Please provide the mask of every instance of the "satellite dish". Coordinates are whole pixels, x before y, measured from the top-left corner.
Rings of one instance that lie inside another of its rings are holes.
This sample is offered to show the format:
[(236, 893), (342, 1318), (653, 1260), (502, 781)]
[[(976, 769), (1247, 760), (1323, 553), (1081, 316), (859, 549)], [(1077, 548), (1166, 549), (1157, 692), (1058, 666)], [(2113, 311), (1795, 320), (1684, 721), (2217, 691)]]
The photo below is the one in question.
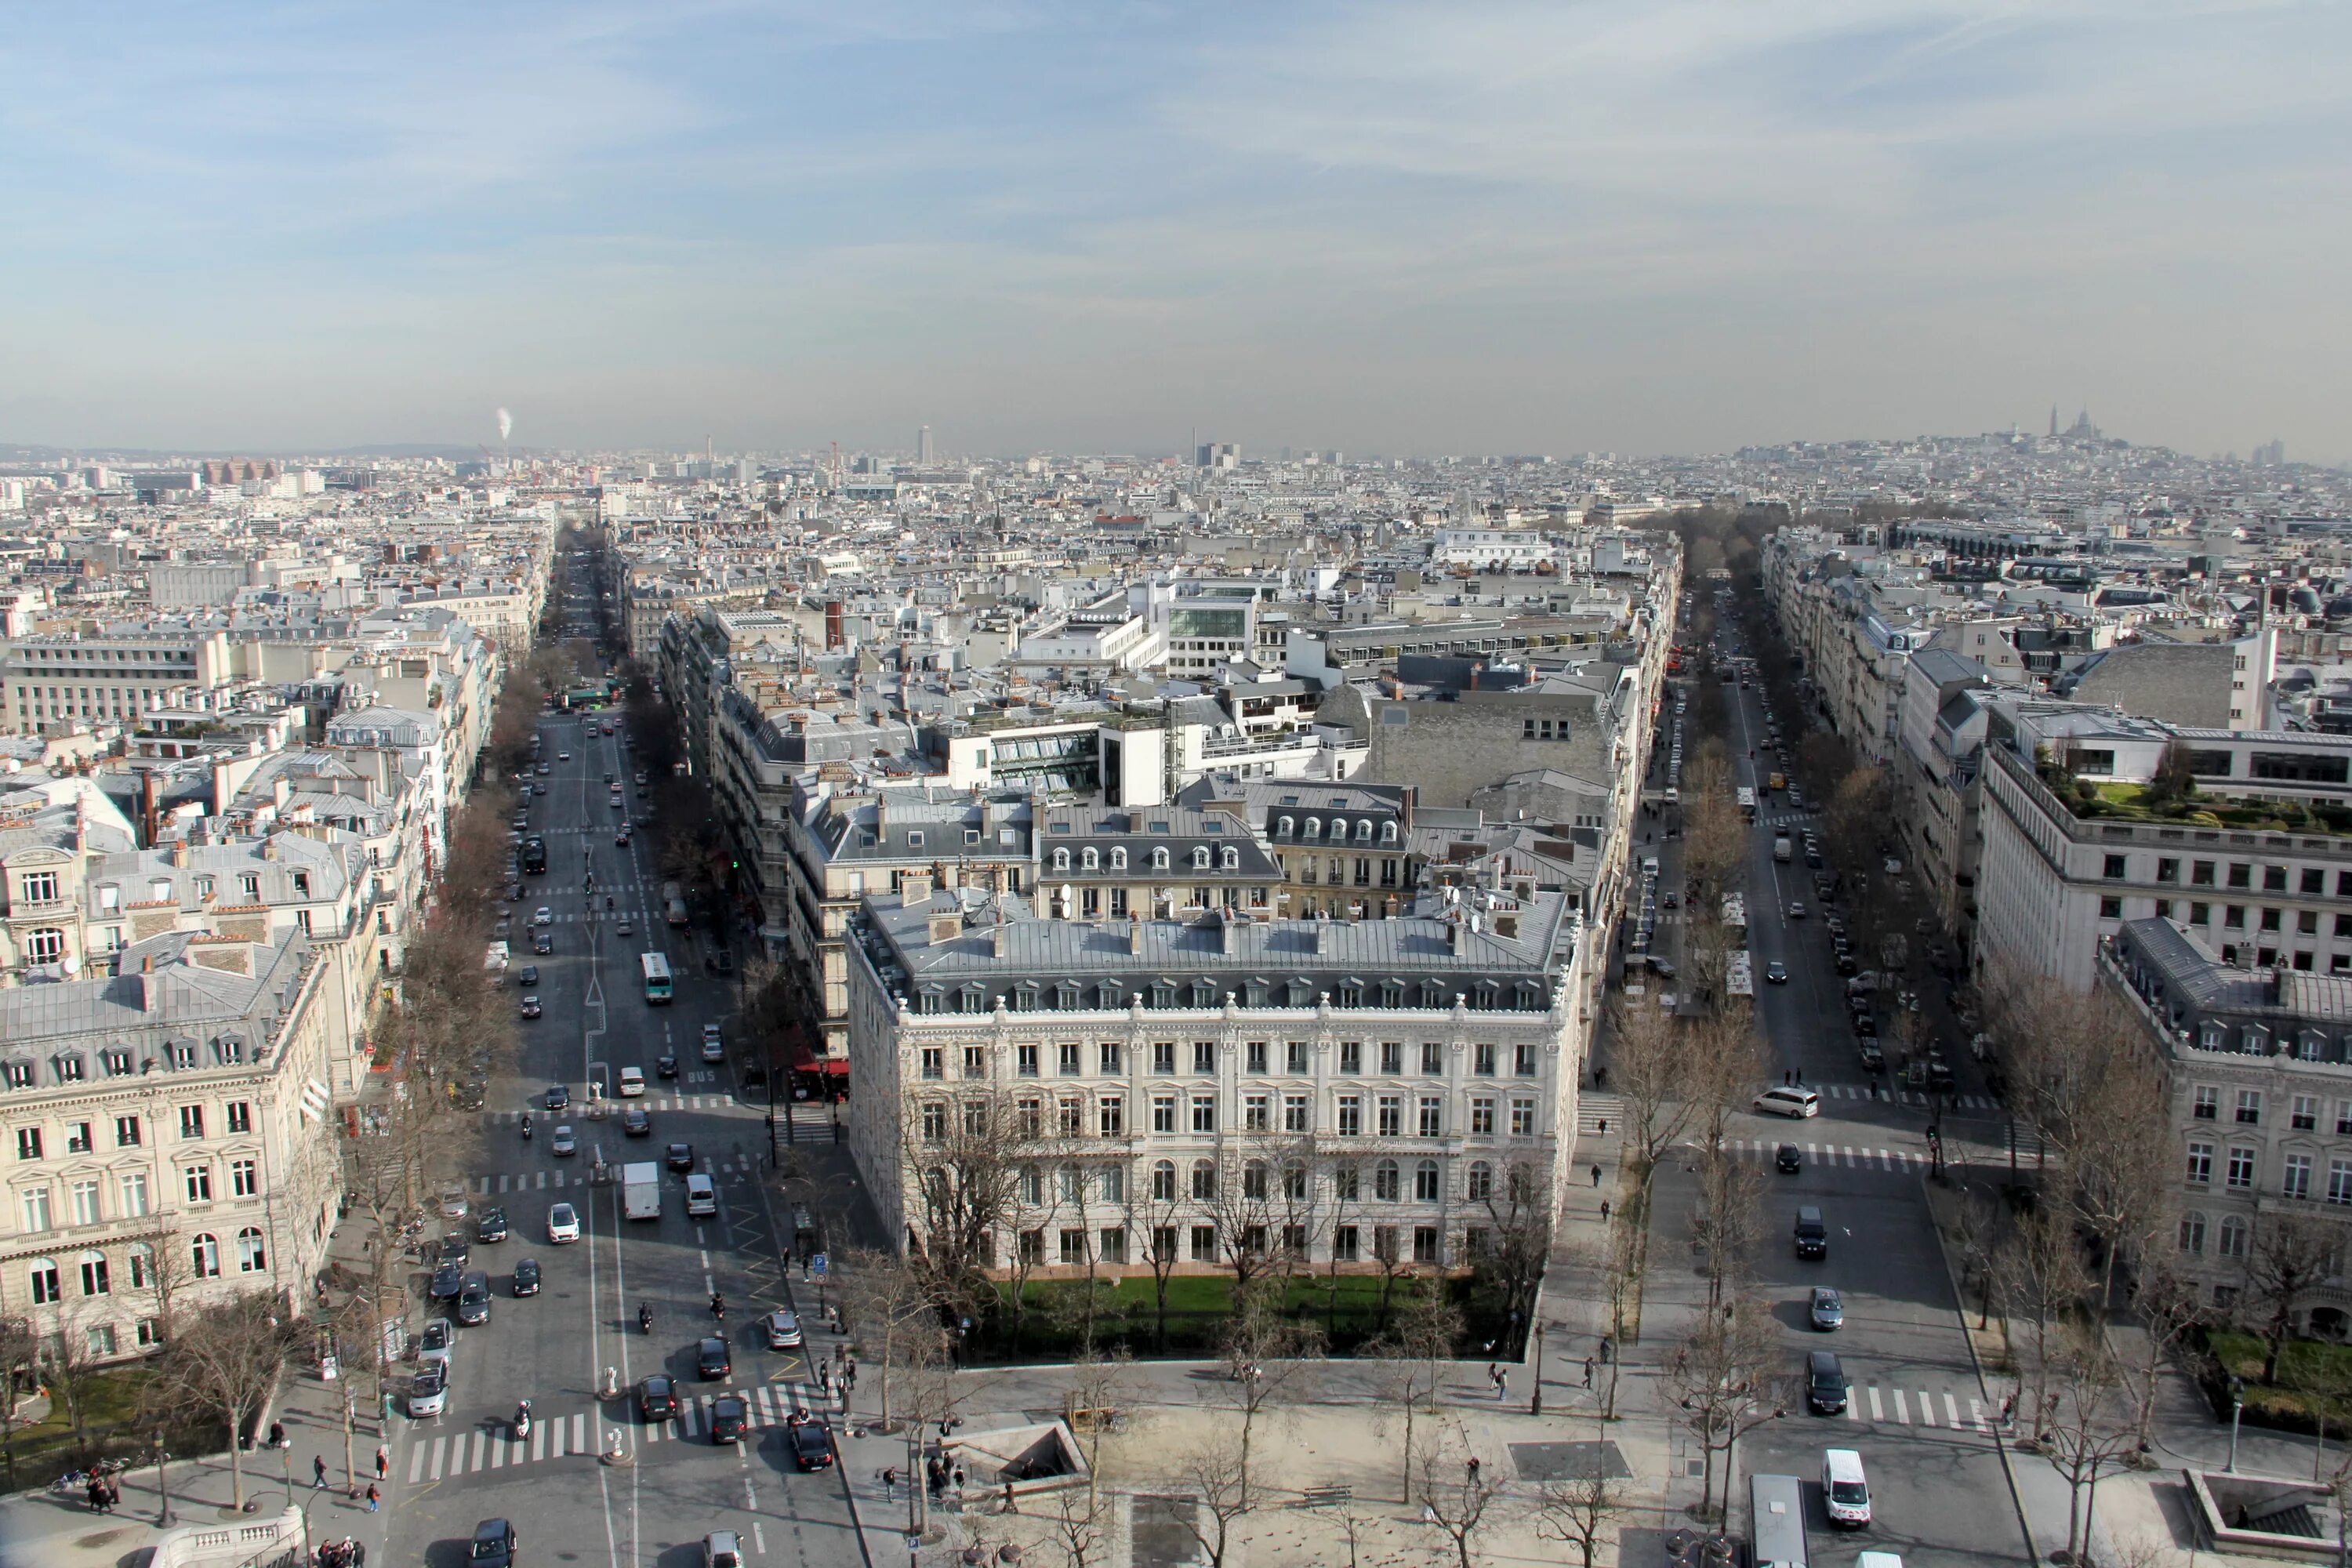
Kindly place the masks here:
[(66, 975), (70, 977), (78, 973), (81, 966), (79, 957), (69, 954), (61, 959), (61, 969)]

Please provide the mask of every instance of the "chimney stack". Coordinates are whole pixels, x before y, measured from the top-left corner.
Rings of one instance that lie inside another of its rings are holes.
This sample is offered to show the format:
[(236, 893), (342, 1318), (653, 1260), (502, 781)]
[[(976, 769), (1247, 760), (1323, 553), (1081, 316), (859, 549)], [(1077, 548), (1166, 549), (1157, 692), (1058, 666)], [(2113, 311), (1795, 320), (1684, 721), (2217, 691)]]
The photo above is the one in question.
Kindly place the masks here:
[(1140, 956), (1144, 951), (1144, 932), (1143, 922), (1140, 918), (1131, 918), (1128, 925), (1129, 952), (1133, 956)]

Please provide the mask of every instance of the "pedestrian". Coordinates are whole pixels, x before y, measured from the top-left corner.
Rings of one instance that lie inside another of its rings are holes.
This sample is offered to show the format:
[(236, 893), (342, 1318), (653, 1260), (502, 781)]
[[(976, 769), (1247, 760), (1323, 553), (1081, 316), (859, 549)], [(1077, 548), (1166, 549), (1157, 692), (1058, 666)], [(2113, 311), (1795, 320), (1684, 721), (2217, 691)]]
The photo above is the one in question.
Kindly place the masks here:
[(105, 1492), (103, 1480), (93, 1476), (88, 1482), (86, 1489), (88, 1507), (91, 1512), (103, 1511)]
[(282, 1422), (273, 1421), (270, 1426), (268, 1433), (268, 1447), (275, 1449), (289, 1447), (289, 1440)]
[(1478, 1482), (1481, 1468), (1481, 1460), (1475, 1456), (1471, 1456), (1465, 1460), (1466, 1479), (1469, 1486), (1475, 1489)]
[(1605, 1085), (1605, 1068), (1596, 1067), (1594, 1072), (1594, 1087), (1598, 1089)]
[(1499, 1403), (1507, 1396), (1507, 1373), (1497, 1372), (1496, 1386), (1496, 1396)]
[(1501, 1375), (1498, 1366), (1495, 1363), (1490, 1363), (1486, 1372), (1489, 1380), (1490, 1387), (1499, 1386)]
[(379, 1510), (381, 1497), (380, 1488), (375, 1483), (371, 1483), (366, 1489), (368, 1510), (373, 1513)]
[(1605, 1137), (1608, 1132), (1608, 1121), (1606, 1118), (1600, 1118), (1597, 1123), (1597, 1135)]
[(327, 1468), (323, 1456), (314, 1455), (314, 1489), (323, 1489), (326, 1484)]
[(966, 1483), (966, 1474), (960, 1463), (951, 1469), (951, 1481), (953, 1489), (958, 1494), (961, 1494)]
[(1600, 1206), (1600, 1216), (1604, 1224), (1610, 1219), (1611, 1210), (1611, 1205), (1609, 1200), (1603, 1198)]
[(816, 1377), (821, 1393), (830, 1394), (829, 1370), (826, 1363), (821, 1361), (816, 1363)]
[(1591, 1184), (1596, 1190), (1601, 1183), (1602, 1170), (1600, 1164), (1596, 1163), (1591, 1168)]
[(1583, 1361), (1583, 1387), (1588, 1390), (1592, 1388), (1596, 1364), (1594, 1356), (1588, 1355)]
[(854, 1392), (856, 1377), (856, 1366), (853, 1360), (845, 1364), (844, 1374), (844, 1387), (845, 1392)]
[(375, 1456), (377, 1479), (381, 1480), (388, 1478), (389, 1459), (388, 1449), (380, 1444)]
[(1613, 1345), (1611, 1338), (1604, 1335), (1599, 1342), (1599, 1360), (1601, 1364), (1610, 1364), (1613, 1352)]
[(885, 1488), (886, 1500), (894, 1500), (897, 1473), (894, 1468), (886, 1468), (878, 1472), (878, 1478)]
[(811, 1263), (808, 1257), (804, 1256), (800, 1260), (802, 1275), (804, 1281), (810, 1279)]

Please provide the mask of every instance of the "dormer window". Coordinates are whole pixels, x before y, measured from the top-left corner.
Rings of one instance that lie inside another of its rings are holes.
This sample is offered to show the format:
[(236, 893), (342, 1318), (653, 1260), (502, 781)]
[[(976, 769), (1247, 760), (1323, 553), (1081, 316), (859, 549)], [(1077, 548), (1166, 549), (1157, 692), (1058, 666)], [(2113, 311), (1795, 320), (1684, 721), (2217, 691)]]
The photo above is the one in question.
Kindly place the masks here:
[(1160, 871), (1170, 868), (1170, 853), (1166, 847), (1156, 847), (1152, 853), (1152, 868)]
[(1368, 844), (1371, 841), (1373, 825), (1370, 819), (1360, 819), (1357, 825), (1354, 837), (1356, 841), (1360, 844)]
[(1065, 982), (1056, 987), (1056, 1006), (1059, 1010), (1075, 1011), (1080, 1007), (1080, 989), (1076, 983)]
[(1053, 851), (1052, 863), (1053, 868), (1058, 871), (1066, 871), (1070, 866), (1070, 856), (1066, 847), (1057, 847)]
[(1081, 868), (1090, 870), (1098, 869), (1099, 858), (1098, 852), (1094, 847), (1087, 847), (1081, 851), (1080, 861)]
[(30, 1089), (35, 1085), (37, 1069), (32, 1062), (26, 1060), (12, 1060), (0, 1065), (0, 1080), (5, 1080), (5, 1086), (12, 1089)]
[(1115, 870), (1125, 870), (1128, 867), (1128, 851), (1122, 847), (1111, 848), (1109, 858), (1109, 867)]
[(1221, 868), (1227, 870), (1235, 870), (1239, 868), (1239, 858), (1237, 847), (1227, 846), (1221, 850)]
[(1217, 1000), (1215, 987), (1210, 980), (1202, 979), (1194, 981), (1192, 986), (1192, 1005), (1197, 1008), (1208, 1008), (1215, 1005)]
[(84, 1060), (79, 1053), (62, 1053), (52, 1059), (56, 1080), (61, 1084), (83, 1081), (86, 1076)]
[(194, 1068), (197, 1061), (197, 1047), (194, 1041), (168, 1041), (164, 1048), (167, 1064), (174, 1069), (187, 1070)]
[(907, 842), (909, 848), (919, 849), (923, 847), (925, 839), (924, 830), (919, 829), (909, 829), (907, 835)]
[(1295, 834), (1295, 819), (1286, 814), (1277, 819), (1276, 837), (1290, 837)]
[(1395, 844), (1399, 837), (1399, 826), (1395, 821), (1391, 820), (1381, 825), (1381, 841), (1384, 844)]
[(246, 1043), (242, 1037), (234, 1036), (220, 1037), (215, 1043), (214, 1049), (216, 1060), (220, 1065), (236, 1065), (243, 1063), (246, 1058)]
[(1305, 819), (1302, 837), (1308, 839), (1316, 839), (1320, 837), (1320, 822), (1318, 818), (1310, 816)]
[(129, 1076), (133, 1070), (131, 1056), (127, 1047), (112, 1047), (100, 1051), (101, 1068), (108, 1078)]
[(1103, 982), (1097, 988), (1097, 1005), (1105, 1010), (1119, 1008), (1124, 1005), (1123, 988), (1116, 982)]
[(1192, 863), (1194, 869), (1207, 869), (1211, 863), (1210, 852), (1206, 846), (1195, 847), (1192, 852)]

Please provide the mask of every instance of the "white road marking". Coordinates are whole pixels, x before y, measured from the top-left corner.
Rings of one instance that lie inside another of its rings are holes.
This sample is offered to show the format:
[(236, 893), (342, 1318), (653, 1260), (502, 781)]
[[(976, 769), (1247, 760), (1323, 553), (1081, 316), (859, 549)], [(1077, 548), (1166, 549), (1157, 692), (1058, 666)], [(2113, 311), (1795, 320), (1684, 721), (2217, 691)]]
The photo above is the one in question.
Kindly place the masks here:
[(1868, 1390), (1871, 1407), (1871, 1417), (1874, 1422), (1883, 1419), (1883, 1412), (1878, 1386), (1873, 1384)]
[(1898, 1388), (1893, 1391), (1893, 1396), (1895, 1420), (1901, 1424), (1909, 1424), (1910, 1420), (1906, 1399), (1905, 1392)]

